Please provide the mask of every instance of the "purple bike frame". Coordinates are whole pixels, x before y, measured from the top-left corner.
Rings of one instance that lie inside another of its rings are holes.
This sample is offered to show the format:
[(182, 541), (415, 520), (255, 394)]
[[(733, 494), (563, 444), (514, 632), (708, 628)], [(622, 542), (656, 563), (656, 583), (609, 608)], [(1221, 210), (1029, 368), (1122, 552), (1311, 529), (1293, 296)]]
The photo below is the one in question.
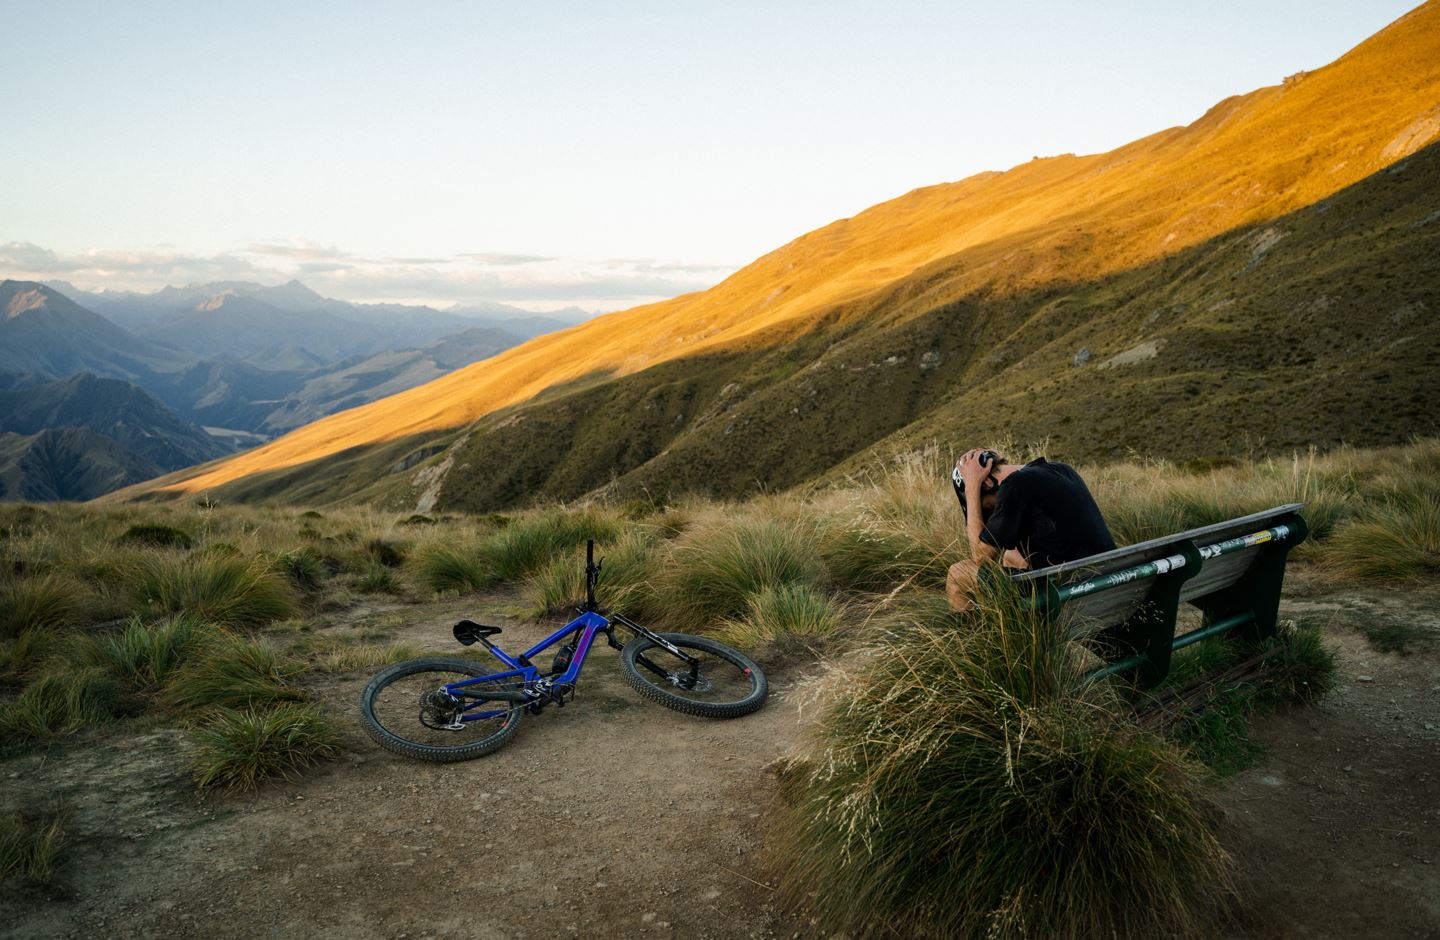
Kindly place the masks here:
[[(476, 687), (483, 683), (522, 678), (526, 686), (543, 678), (540, 669), (531, 663), (532, 658), (569, 636), (578, 634), (575, 651), (565, 671), (561, 675), (548, 677), (553, 685), (574, 684), (592, 647), (595, 635), (610, 626), (610, 620), (596, 612), (586, 611), (563, 627), (517, 657), (513, 657), (492, 644), (486, 644), (491, 653), (510, 669), (506, 671), (445, 684), (446, 691), (458, 698), (476, 698), (481, 699), (466, 707), (459, 716), (461, 721), (473, 721), (505, 715), (510, 709), (476, 711), (494, 700), (486, 696), (484, 690)], [(506, 689), (506, 702), (516, 690)]]

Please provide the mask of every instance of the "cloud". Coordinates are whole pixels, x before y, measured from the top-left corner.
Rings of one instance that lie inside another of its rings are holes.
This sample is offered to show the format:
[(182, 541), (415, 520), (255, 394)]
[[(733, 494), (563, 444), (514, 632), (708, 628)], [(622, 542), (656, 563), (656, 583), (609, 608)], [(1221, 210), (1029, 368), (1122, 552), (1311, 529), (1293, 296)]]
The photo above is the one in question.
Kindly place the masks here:
[(595, 309), (615, 309), (708, 288), (734, 271), (732, 266), (641, 258), (573, 259), (496, 252), (459, 254), (447, 257), (370, 257), (302, 238), (258, 242), (214, 255), (190, 254), (167, 247), (133, 250), (98, 250), (66, 255), (25, 241), (0, 245), (0, 276), (24, 279), (67, 279), (84, 289), (152, 291), (167, 285), (235, 279), (277, 284), (297, 277), (323, 295), (359, 302), (394, 301), (442, 305), (499, 301), (526, 305), (539, 309), (575, 303)]
[(491, 252), (484, 253), (463, 253), (456, 256), (457, 258), (476, 262), (484, 265), (505, 266), (512, 266), (553, 261), (559, 260), (553, 257), (523, 254), (515, 254)]
[(300, 261), (313, 261), (342, 259), (352, 257), (348, 254), (332, 246), (325, 246), (307, 239), (296, 237), (282, 242), (271, 242), (253, 243), (244, 249), (245, 253), (291, 258)]
[(223, 253), (211, 256), (192, 255), (168, 249), (146, 250), (93, 250), (71, 255), (63, 255), (28, 242), (11, 242), (0, 246), (0, 270), (5, 276), (30, 279), (60, 276), (120, 289), (155, 289), (169, 283), (184, 283), (213, 280), (234, 280), (264, 276), (272, 273), (235, 253)]

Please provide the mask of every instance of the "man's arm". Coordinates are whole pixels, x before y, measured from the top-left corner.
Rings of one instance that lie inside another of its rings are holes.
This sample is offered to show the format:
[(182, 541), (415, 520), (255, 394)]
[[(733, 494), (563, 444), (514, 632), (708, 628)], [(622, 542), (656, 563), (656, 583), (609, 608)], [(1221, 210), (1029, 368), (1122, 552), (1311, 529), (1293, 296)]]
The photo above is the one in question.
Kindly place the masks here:
[(966, 502), (967, 513), (966, 528), (971, 558), (979, 565), (996, 558), (998, 549), (982, 540), (981, 533), (984, 528), (981, 505), (983, 497), (983, 481), (989, 475), (991, 468), (982, 466), (978, 458), (981, 449), (974, 449), (963, 455), (957, 465), (965, 482), (966, 492), (970, 495)]

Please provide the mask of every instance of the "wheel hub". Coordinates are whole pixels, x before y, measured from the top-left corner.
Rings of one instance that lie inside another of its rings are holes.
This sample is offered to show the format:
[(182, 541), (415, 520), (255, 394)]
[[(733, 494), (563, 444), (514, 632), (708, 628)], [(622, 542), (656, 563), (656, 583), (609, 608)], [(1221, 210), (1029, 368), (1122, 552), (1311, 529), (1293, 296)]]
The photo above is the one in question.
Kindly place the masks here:
[(443, 688), (426, 693), (421, 699), (420, 708), (420, 722), (427, 727), (436, 730), (460, 730), (465, 726), (459, 719), (461, 703)]
[(711, 682), (702, 674), (693, 678), (687, 673), (683, 674), (670, 673), (668, 678), (672, 685), (682, 690), (690, 692), (703, 693), (711, 691), (713, 687)]

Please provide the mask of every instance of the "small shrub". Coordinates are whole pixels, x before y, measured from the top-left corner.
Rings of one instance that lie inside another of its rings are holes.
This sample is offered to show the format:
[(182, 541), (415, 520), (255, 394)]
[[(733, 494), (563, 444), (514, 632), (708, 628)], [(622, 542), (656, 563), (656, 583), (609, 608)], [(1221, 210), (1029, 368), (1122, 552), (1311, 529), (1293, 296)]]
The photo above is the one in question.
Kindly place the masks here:
[(0, 583), (0, 639), (17, 637), (28, 630), (58, 630), (70, 625), (80, 610), (79, 595), (81, 587), (52, 573), (36, 577), (19, 577)]
[(290, 779), (302, 769), (339, 754), (338, 735), (333, 725), (316, 706), (282, 704), (271, 708), (220, 708), (193, 736), (198, 746), (194, 766), (196, 784), (202, 788), (254, 789), (264, 780), (274, 778)]
[(133, 569), (128, 587), (134, 604), (141, 609), (157, 614), (185, 612), (214, 623), (230, 626), (251, 627), (288, 617), (294, 609), (295, 601), (291, 588), (271, 571), (241, 559), (209, 557), (175, 558), (155, 555), (141, 560)]
[(215, 707), (244, 708), (250, 706), (265, 706), (280, 702), (304, 700), (306, 696), (301, 690), (289, 685), (287, 680), (297, 671), (283, 665), (280, 657), (269, 643), (223, 633), (179, 669), (172, 673), (166, 684), (164, 696), (169, 705), (182, 709), (198, 710)]
[(120, 711), (123, 690), (117, 681), (103, 669), (91, 667), (60, 669), (43, 673), (29, 684), (17, 698), (5, 704), (0, 712), (0, 737), (9, 740), (30, 740), (72, 734), (88, 726), (107, 723)]
[(191, 536), (182, 530), (169, 526), (158, 524), (136, 524), (131, 526), (116, 540), (121, 543), (136, 544), (160, 548), (175, 548), (189, 550), (193, 545)]
[(823, 569), (812, 539), (792, 527), (769, 521), (745, 520), (690, 530), (676, 540), (661, 580), (662, 600), (674, 630), (699, 630), (714, 620), (741, 615), (750, 597), (767, 587), (784, 584), (817, 584)]
[(1215, 902), (1231, 891), (1230, 865), (1202, 805), (1195, 769), (1175, 746), (1128, 723), (1101, 684), (1083, 685), (1078, 662), (1056, 632), (1005, 584), (981, 591), (975, 610), (965, 615), (934, 614), (890, 635), (850, 672), (836, 674), (809, 748), (784, 770), (783, 787), (789, 806), (781, 850), (783, 896), (800, 906), (816, 893), (826, 901), (810, 910), (824, 929), (868, 936), (1168, 936), (1199, 934)]
[(40, 883), (48, 882), (66, 837), (64, 822), (58, 815), (31, 819), (17, 814), (0, 815), (0, 884), (14, 876)]
[(844, 606), (831, 597), (805, 584), (779, 584), (764, 588), (749, 598), (745, 618), (725, 623), (718, 636), (720, 640), (743, 648), (798, 639), (811, 639), (830, 636), (838, 629), (844, 613)]

